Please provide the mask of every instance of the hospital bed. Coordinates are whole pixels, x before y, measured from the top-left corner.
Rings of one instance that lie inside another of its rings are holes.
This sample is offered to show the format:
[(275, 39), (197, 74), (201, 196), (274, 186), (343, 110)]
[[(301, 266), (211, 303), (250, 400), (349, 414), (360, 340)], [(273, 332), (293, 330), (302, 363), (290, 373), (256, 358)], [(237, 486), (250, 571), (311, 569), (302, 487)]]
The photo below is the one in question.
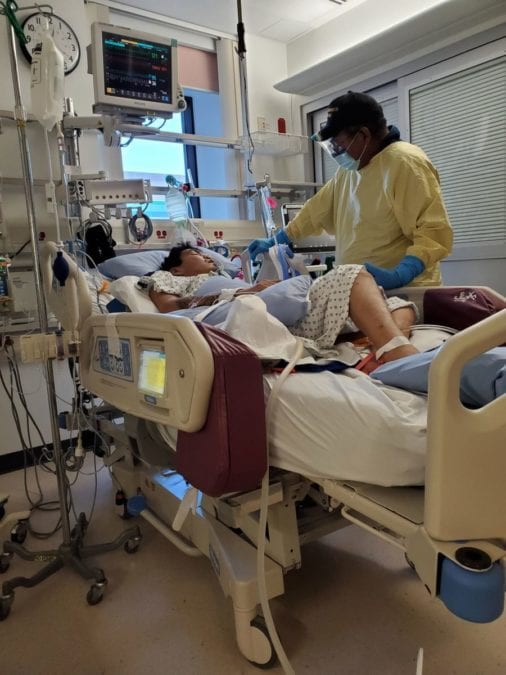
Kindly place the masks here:
[[(175, 316), (127, 313), (80, 318), (80, 372), (83, 385), (105, 402), (97, 409), (95, 422), (101, 434), (110, 438), (112, 451), (105, 460), (117, 485), (127, 497), (129, 511), (146, 519), (185, 554), (207, 556), (226, 596), (232, 599), (238, 647), (247, 660), (264, 667), (275, 661), (274, 649), (261, 612), (256, 547), (265, 546), (264, 582), (268, 599), (284, 593), (284, 574), (302, 565), (302, 545), (353, 523), (404, 551), (407, 560), (432, 596), (439, 597), (454, 614), (468, 620), (487, 623), (503, 613), (506, 545), (506, 396), (476, 410), (466, 409), (458, 398), (461, 367), (471, 358), (505, 341), (506, 309), (456, 335), (445, 344), (431, 366), (428, 398), (382, 386), (361, 374), (291, 374), (272, 402), (270, 418), (265, 417), (265, 399), (273, 395), (277, 375), (265, 375), (257, 358), (246, 347), (218, 329)], [(266, 534), (258, 532), (263, 496), (267, 508)], [(423, 289), (407, 290), (418, 305), (423, 300)], [(304, 427), (308, 428), (298, 455), (293, 448)], [(268, 489), (262, 493), (259, 485), (269, 464)], [(338, 425), (321, 433), (323, 418)], [(304, 421), (294, 434), (289, 427), (296, 419)], [(324, 405), (331, 406), (319, 417), (314, 413)], [(335, 458), (336, 469), (330, 469), (329, 454)], [(320, 382), (333, 382), (328, 390)], [(381, 474), (387, 464), (391, 473)]]

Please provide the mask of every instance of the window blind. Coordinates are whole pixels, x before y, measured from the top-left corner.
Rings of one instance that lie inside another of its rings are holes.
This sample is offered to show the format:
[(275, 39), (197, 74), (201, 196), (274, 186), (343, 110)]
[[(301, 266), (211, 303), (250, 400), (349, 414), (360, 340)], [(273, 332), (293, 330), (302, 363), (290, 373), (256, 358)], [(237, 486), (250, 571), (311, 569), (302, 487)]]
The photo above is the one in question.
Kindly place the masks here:
[(444, 199), (455, 234), (455, 243), (486, 243), (506, 241), (506, 57), (501, 57), (411, 89), (409, 96), (411, 141), (423, 148), (439, 171)]

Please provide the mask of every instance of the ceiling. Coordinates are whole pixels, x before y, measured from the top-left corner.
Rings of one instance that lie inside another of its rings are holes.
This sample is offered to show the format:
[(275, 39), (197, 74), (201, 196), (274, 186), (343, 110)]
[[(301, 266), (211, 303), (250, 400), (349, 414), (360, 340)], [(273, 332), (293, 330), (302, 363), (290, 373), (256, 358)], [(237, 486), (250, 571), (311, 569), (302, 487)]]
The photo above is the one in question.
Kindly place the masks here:
[[(375, 2), (372, 0), (242, 0), (242, 20), (247, 33), (287, 43), (314, 29), (365, 2)], [(120, 4), (127, 5), (175, 19), (233, 35), (237, 34), (238, 12), (238, 0), (162, 0), (121, 0)]]

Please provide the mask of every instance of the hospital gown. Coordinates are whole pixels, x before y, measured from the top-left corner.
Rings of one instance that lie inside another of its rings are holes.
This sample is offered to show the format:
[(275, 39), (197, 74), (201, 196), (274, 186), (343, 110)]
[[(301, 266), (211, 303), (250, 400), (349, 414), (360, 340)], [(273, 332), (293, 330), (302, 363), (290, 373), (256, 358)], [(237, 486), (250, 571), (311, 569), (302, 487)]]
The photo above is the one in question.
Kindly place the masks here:
[(336, 237), (336, 263), (342, 264), (370, 262), (382, 268), (394, 268), (405, 255), (417, 256), (424, 264), (426, 269), (411, 284), (420, 286), (441, 285), (439, 262), (451, 252), (453, 235), (441, 194), (438, 173), (422, 150), (416, 146), (399, 140), (387, 146), (359, 171), (337, 170), (335, 176), (324, 185), (315, 196), (308, 200), (297, 216), (286, 228), (286, 233), (292, 242), (324, 231)]
[(138, 287), (145, 292), (153, 291), (185, 297), (195, 295), (202, 285), (210, 279), (217, 277), (221, 277), (226, 280), (231, 277), (220, 269), (218, 271), (206, 273), (194, 276), (183, 276), (173, 275), (170, 271), (159, 270), (148, 276), (141, 277), (138, 282)]
[[(312, 341), (318, 350), (332, 349), (339, 334), (343, 332), (352, 332), (358, 330), (349, 317), (349, 310), (350, 296), (353, 284), (359, 272), (363, 269), (363, 265), (340, 265), (315, 281), (311, 286), (309, 292), (310, 305), (306, 316), (296, 324), (290, 327), (290, 332), (294, 335)], [(385, 299), (388, 308), (391, 312), (402, 307), (411, 307), (416, 311), (414, 304), (396, 297)]]
[[(288, 326), (291, 333), (304, 339), (306, 347), (315, 355), (327, 355), (326, 350), (332, 350), (340, 332), (353, 332), (358, 330), (349, 317), (350, 294), (356, 277), (363, 268), (363, 265), (341, 265), (314, 281), (309, 288), (309, 303), (306, 315), (294, 325)], [(166, 271), (158, 271), (148, 277), (144, 277), (140, 280), (141, 286), (146, 293), (150, 290), (177, 295), (181, 297), (210, 293), (214, 294), (237, 283), (240, 288), (248, 285), (243, 282), (238, 282), (227, 277), (211, 273), (194, 276), (176, 276)], [(385, 298), (387, 306), (391, 312), (401, 307), (415, 307), (413, 303), (397, 298)], [(202, 308), (178, 310), (179, 315), (194, 318), (201, 313)], [(270, 288), (269, 293), (271, 297), (277, 289), (283, 299), (288, 290), (284, 286), (289, 280)], [(202, 320), (215, 326), (219, 315), (219, 322), (223, 320), (223, 307), (218, 315), (210, 314)], [(206, 291), (210, 282), (213, 288)]]

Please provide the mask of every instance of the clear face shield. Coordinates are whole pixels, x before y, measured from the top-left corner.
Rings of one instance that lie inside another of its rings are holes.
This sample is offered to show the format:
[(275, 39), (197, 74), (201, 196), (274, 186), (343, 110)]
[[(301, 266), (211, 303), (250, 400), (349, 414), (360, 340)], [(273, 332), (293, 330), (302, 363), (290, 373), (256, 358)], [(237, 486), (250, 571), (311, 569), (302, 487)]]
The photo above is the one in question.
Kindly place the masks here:
[(321, 140), (320, 132), (312, 135), (311, 139), (316, 142), (317, 142), (321, 149), (325, 152), (342, 168), (352, 171), (358, 170), (360, 163), (360, 159), (355, 159), (347, 152), (353, 143), (359, 132), (357, 131), (349, 144), (345, 147), (338, 144), (335, 138), (330, 138), (325, 140)]
[(332, 138), (325, 140), (321, 140), (320, 133), (316, 133), (311, 136), (311, 140), (317, 143), (323, 151), (327, 153), (334, 160), (338, 155), (343, 153), (346, 149), (341, 146)]

